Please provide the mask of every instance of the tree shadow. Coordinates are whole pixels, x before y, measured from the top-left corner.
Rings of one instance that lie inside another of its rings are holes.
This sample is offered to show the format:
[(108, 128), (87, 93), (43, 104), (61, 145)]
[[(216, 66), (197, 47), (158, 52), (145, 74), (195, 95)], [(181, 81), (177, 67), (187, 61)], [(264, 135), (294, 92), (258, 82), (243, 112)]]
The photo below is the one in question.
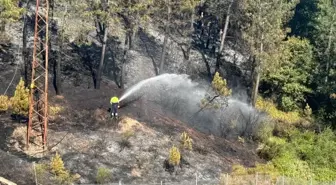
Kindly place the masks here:
[(159, 74), (157, 61), (159, 61), (159, 54), (162, 54), (161, 45), (157, 43), (157, 42), (153, 36), (149, 36), (141, 27), (138, 33), (138, 35), (141, 41), (139, 44), (140, 47), (142, 52), (146, 53), (150, 58), (152, 62), (153, 67), (155, 70), (155, 74), (157, 75)]
[[(94, 42), (90, 44), (78, 44), (72, 43), (71, 46), (81, 59), (82, 63), (79, 63), (80, 66), (84, 67), (85, 70), (90, 72), (94, 86), (96, 86), (97, 79), (96, 74), (97, 76), (97, 69), (99, 65), (101, 56), (101, 47)], [(109, 78), (112, 71), (112, 78), (118, 86), (120, 86), (119, 81), (120, 71), (120, 67), (119, 62), (120, 50), (119, 46), (121, 43), (117, 37), (109, 37), (107, 41), (107, 45), (104, 62), (103, 71), (103, 75)], [(74, 69), (68, 68), (66, 69), (67, 73), (64, 75), (70, 75), (74, 72), (78, 72), (80, 73), (83, 71), (74, 71)]]
[(107, 47), (106, 59), (104, 63), (104, 74), (108, 75), (109, 77), (112, 71), (112, 77), (115, 82), (120, 89), (121, 85), (120, 79), (122, 74), (121, 73), (122, 58), (123, 53), (121, 47), (120, 49), (121, 42), (118, 37), (117, 37), (113, 36), (115, 37), (110, 37), (107, 42), (108, 42)]

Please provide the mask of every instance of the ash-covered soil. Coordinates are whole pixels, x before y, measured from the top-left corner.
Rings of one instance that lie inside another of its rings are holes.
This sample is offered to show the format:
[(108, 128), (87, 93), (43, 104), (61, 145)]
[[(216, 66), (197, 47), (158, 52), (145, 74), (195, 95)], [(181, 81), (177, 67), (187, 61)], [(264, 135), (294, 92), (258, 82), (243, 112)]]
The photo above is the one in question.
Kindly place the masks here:
[[(32, 161), (39, 163), (48, 161), (57, 152), (61, 154), (65, 165), (73, 174), (78, 173), (80, 176), (79, 183), (95, 183), (97, 168), (104, 167), (111, 170), (111, 182), (117, 182), (121, 180), (125, 183), (150, 183), (163, 181), (168, 182), (183, 182), (195, 179), (196, 173), (200, 181), (216, 181), (222, 173), (229, 172), (232, 164), (241, 164), (249, 166), (260, 160), (254, 152), (256, 147), (254, 144), (227, 140), (210, 135), (201, 133), (189, 127), (185, 124), (162, 112), (159, 106), (140, 99), (125, 105), (120, 110), (121, 117), (118, 123), (109, 119), (109, 100), (111, 96), (122, 93), (117, 87), (110, 83), (104, 82), (101, 90), (95, 90), (82, 87), (74, 87), (70, 84), (65, 84), (64, 97), (57, 97), (50, 93), (50, 107), (60, 107), (60, 112), (55, 115), (50, 115), (48, 138), (49, 151), (43, 155), (33, 143), (28, 153), (24, 148), (25, 143), (26, 125), (13, 122), (6, 113), (0, 116), (1, 142), (0, 159), (7, 162), (0, 166), (0, 175), (5, 177), (19, 184), (33, 184)], [(193, 151), (182, 150), (182, 168), (176, 168), (176, 173), (171, 173), (164, 168), (164, 161), (168, 157), (170, 147), (180, 145), (180, 135), (185, 130), (193, 139)]]

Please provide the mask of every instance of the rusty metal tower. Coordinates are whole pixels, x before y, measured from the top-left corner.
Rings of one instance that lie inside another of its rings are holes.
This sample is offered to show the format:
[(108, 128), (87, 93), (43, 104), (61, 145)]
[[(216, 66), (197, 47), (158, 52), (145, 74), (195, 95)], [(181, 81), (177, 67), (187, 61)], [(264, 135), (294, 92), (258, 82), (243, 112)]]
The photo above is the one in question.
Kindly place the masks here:
[(42, 136), (42, 145), (44, 149), (47, 144), (48, 115), (48, 46), (49, 26), (48, 22), (49, 4), (49, 0), (36, 0), (35, 21), (34, 44), (32, 66), (31, 80), (29, 101), (29, 119), (27, 127), (27, 134), (26, 143), (28, 149), (29, 147), (31, 137), (36, 136)]

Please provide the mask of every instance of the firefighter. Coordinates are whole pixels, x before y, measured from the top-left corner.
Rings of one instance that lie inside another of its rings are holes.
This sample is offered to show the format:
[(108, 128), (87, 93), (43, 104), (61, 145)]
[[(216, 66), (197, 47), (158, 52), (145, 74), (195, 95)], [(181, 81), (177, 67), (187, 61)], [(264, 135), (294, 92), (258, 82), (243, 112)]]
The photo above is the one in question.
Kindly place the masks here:
[(119, 107), (120, 109), (119, 102), (119, 98), (115, 96), (114, 96), (110, 99), (111, 109), (111, 117), (117, 118), (118, 114), (117, 111)]

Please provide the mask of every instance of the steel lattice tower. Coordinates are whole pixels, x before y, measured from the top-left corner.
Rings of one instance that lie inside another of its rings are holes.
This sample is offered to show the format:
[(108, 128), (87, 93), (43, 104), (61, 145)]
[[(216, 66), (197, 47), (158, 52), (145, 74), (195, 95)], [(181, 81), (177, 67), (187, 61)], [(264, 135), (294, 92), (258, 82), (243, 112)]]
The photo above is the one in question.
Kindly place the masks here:
[(33, 84), (35, 88), (32, 89), (30, 85), (29, 106), (29, 119), (27, 127), (27, 135), (26, 142), (27, 148), (29, 148), (30, 140), (32, 136), (42, 136), (42, 141), (43, 149), (47, 144), (48, 115), (48, 46), (49, 26), (48, 22), (49, 4), (49, 0), (36, 0), (35, 21), (34, 41), (34, 45), (32, 65), (31, 84)]

